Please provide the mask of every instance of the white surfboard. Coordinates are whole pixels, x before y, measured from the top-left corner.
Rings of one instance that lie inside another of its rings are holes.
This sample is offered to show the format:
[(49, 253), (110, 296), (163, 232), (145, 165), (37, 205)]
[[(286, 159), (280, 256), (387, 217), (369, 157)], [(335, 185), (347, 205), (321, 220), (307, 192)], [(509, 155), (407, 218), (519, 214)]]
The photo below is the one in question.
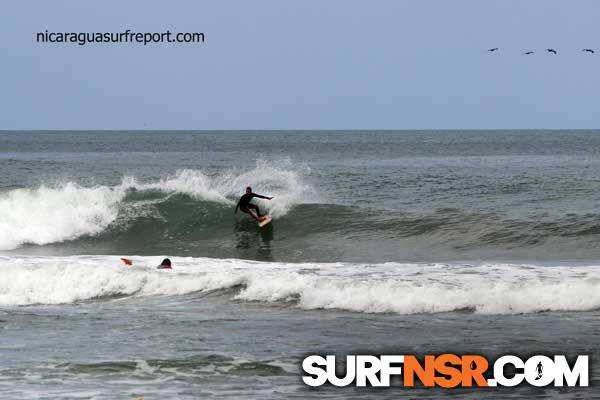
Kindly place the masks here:
[(267, 215), (262, 221), (258, 223), (259, 228), (260, 227), (263, 227), (268, 224), (272, 221), (272, 217), (269, 215)]

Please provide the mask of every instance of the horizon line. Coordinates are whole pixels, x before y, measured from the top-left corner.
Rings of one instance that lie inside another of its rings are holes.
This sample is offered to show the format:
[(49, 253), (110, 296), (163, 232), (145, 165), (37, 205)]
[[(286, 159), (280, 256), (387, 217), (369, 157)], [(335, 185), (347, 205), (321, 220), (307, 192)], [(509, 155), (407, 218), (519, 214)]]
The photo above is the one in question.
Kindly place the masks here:
[(88, 128), (82, 129), (16, 129), (0, 129), (0, 133), (21, 132), (320, 132), (395, 132), (402, 131), (406, 132), (411, 131), (429, 132), (434, 131), (563, 131), (567, 130), (574, 131), (600, 131), (600, 127), (596, 128), (347, 128), (331, 128), (321, 129), (317, 128), (311, 129), (296, 128), (274, 129), (257, 129), (253, 128), (247, 129), (163, 129), (92, 129)]

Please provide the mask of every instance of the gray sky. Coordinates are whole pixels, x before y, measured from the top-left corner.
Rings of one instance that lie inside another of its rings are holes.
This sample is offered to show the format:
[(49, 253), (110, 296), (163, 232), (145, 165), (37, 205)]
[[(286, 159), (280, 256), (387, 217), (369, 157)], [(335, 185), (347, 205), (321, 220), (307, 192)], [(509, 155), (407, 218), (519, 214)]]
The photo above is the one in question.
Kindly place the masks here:
[[(600, 3), (596, 0), (506, 0), (496, 1), (468, 0), (354, 1), (350, 0), (166, 1), (23, 1), (4, 2), (0, 16), (0, 129), (289, 129), (600, 128)], [(56, 45), (36, 43), (35, 32), (46, 31), (163, 31), (198, 31), (206, 33), (205, 45), (165, 44), (145, 46), (136, 44)], [(548, 46), (558, 49), (557, 57), (542, 51)], [(580, 51), (585, 46), (598, 51), (592, 56)], [(527, 48), (537, 52), (529, 57), (521, 54)], [(486, 53), (488, 47), (500, 47), (497, 53)]]

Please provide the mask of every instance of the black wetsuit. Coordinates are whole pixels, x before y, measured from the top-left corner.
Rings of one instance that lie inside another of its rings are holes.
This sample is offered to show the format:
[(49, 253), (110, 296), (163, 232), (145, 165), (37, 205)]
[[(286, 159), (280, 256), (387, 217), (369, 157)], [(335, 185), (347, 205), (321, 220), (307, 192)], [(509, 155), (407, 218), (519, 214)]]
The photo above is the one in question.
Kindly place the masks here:
[(260, 213), (258, 206), (250, 203), (251, 199), (255, 197), (265, 199), (270, 199), (268, 197), (253, 193), (246, 194), (242, 195), (238, 202), (236, 206), (235, 212), (237, 212), (238, 207), (242, 211), (246, 213), (250, 213), (250, 210), (253, 209), (255, 210), (258, 217), (262, 216)]

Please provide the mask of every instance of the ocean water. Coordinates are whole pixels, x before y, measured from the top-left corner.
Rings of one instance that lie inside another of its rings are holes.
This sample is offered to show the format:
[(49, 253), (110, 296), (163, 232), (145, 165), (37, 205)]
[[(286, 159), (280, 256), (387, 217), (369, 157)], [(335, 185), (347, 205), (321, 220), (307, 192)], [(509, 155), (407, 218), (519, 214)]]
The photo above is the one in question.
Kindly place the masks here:
[[(356, 398), (441, 397), (474, 398), (585, 398), (600, 397), (594, 384), (600, 377), (594, 362), (600, 355), (600, 131), (475, 131), (145, 132), (0, 132), (0, 398), (5, 399), (42, 398), (112, 399), (117, 398)], [(301, 359), (310, 353), (430, 354), (447, 352), (489, 354), (589, 354), (592, 360), (591, 388), (567, 389), (428, 390), (398, 388), (374, 391), (327, 387), (312, 389), (301, 384)], [(235, 203), (248, 184), (258, 193), (275, 197), (255, 202), (275, 219), (262, 230), (243, 213), (234, 214)], [(173, 271), (153, 268), (165, 257), (173, 259)], [(120, 257), (133, 259), (133, 267), (122, 266)]]

